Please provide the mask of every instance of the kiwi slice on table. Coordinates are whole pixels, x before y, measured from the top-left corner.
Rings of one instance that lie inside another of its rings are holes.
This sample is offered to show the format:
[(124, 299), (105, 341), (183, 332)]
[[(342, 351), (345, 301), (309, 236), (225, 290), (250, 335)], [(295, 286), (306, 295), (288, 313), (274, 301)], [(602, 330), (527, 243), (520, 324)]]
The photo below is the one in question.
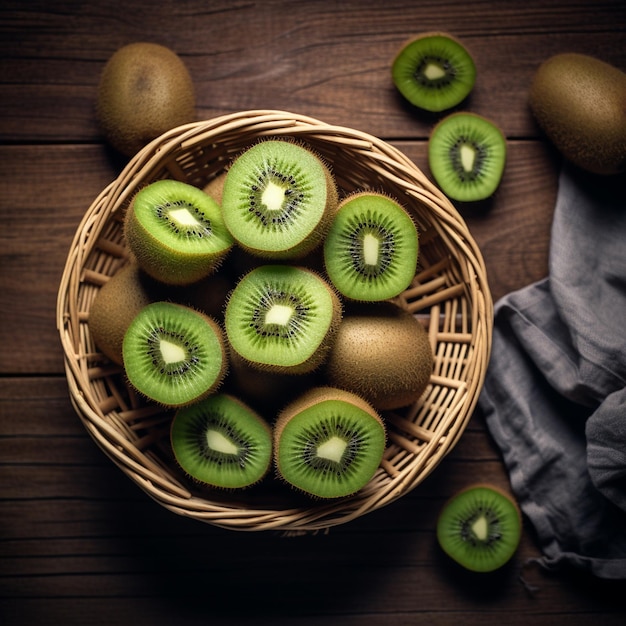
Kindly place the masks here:
[(213, 319), (189, 307), (171, 302), (159, 301), (147, 305), (137, 314), (128, 327), (123, 340), (123, 363), (128, 380), (135, 389), (148, 398), (163, 405), (173, 407), (184, 406), (200, 400), (216, 390), (226, 375), (228, 363), (222, 329)]
[(499, 568), (509, 561), (517, 549), (521, 538), (522, 524), (519, 509), (516, 503), (510, 496), (499, 489), (488, 485), (473, 485), (456, 494), (444, 505), (437, 522), (437, 539), (444, 552), (466, 569), (477, 572), (489, 572)]
[(233, 239), (223, 222), (220, 206), (215, 200), (201, 190), (189, 184), (174, 180), (159, 180), (144, 187), (136, 194), (126, 213), (124, 232), (129, 247), (144, 271), (156, 279), (166, 284), (183, 285), (198, 281), (214, 272), (233, 245)]
[(237, 283), (227, 302), (224, 321), (227, 338), (231, 349), (255, 367), (293, 373), (304, 373), (314, 370), (325, 358), (341, 318), (342, 308), (340, 300), (330, 285), (316, 273), (305, 267), (275, 264), (259, 266), (248, 273)]
[(419, 249), (417, 228), (407, 211), (395, 200), (382, 193), (364, 191), (351, 194), (341, 202), (324, 243), (324, 261), (327, 274), (336, 289), (346, 297), (354, 300), (375, 301), (393, 298), (408, 287), (415, 275)]
[(233, 396), (225, 393), (218, 393), (192, 405), (178, 410), (172, 422), (170, 437), (173, 452), (177, 462), (186, 474), (196, 481), (216, 488), (235, 489), (248, 487), (260, 481), (269, 470), (272, 460), (272, 437), (270, 425), (249, 406)]
[(386, 429), (378, 413), (366, 402), (355, 394), (330, 387), (316, 387), (309, 390), (284, 408), (277, 419), (274, 428), (274, 457), (278, 476), (297, 490), (318, 498), (337, 498), (350, 495), (362, 489), (373, 477), (381, 462), (386, 443)]
[(346, 312), (339, 327), (325, 365), (324, 371), (329, 383), (361, 395), (378, 410), (387, 410), (399, 408), (417, 401), (423, 394), (430, 380), (434, 361), (428, 333), (414, 315), (393, 303), (382, 302), (361, 305)]
[(468, 202), (483, 200), (491, 196), (499, 186), (503, 175), (507, 152), (506, 140), (500, 128), (489, 120), (476, 114), (467, 112), (459, 112), (447, 116), (436, 125), (430, 135), (428, 147), (428, 159), (431, 173), (444, 193), (455, 201)]
[(328, 168), (318, 155), (295, 141), (269, 139), (259, 141), (236, 158), (228, 170), (222, 189), (222, 208), (226, 225), (238, 243), (249, 252), (266, 258), (281, 259), (302, 257), (320, 244), (326, 232), (337, 203), (337, 189), (333, 178)]
[(446, 33), (431, 32), (423, 34), (407, 43), (396, 56), (392, 64), (392, 79), (399, 92), (413, 105), (429, 112), (439, 112), (452, 108), (462, 102), (468, 95), (474, 86), (476, 78), (476, 66), (467, 49), (457, 39)]

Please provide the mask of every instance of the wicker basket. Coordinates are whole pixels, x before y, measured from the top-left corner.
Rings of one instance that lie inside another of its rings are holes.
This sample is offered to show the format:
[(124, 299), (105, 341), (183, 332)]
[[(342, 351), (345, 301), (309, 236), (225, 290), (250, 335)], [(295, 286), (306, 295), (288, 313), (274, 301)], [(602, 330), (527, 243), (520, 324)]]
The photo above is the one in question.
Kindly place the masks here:
[[(153, 141), (130, 161), (121, 174), (97, 197), (84, 216), (71, 245), (58, 296), (57, 321), (64, 352), (71, 401), (89, 434), (109, 457), (152, 498), (171, 511), (225, 528), (244, 530), (314, 531), (344, 523), (395, 501), (421, 483), (456, 444), (473, 412), (484, 378), (491, 347), (492, 304), (481, 254), (456, 209), (410, 160), (385, 142), (353, 129), (328, 125), (315, 119), (281, 111), (245, 111), (179, 127)], [(121, 368), (110, 363), (95, 347), (88, 328), (90, 306), (99, 289), (128, 259), (122, 232), (123, 212), (138, 188), (161, 178), (174, 178), (202, 187), (225, 168), (233, 156), (262, 136), (299, 137), (313, 146), (331, 164), (340, 190), (345, 192), (364, 187), (385, 190), (400, 200), (414, 214), (420, 233), (420, 267), (411, 287), (400, 298), (400, 302), (426, 325), (436, 360), (431, 382), (418, 404), (385, 415), (388, 425), (388, 446), (379, 469), (368, 485), (355, 495), (336, 501), (311, 501), (273, 480), (239, 494), (208, 491), (188, 482), (173, 461), (168, 439), (171, 413), (141, 399), (127, 385)]]

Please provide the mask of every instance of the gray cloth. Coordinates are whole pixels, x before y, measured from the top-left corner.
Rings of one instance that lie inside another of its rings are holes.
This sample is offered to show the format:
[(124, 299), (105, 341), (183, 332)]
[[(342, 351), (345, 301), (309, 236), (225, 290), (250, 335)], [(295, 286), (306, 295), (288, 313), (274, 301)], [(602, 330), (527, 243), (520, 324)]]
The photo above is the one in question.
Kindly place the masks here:
[(543, 554), (539, 562), (548, 569), (571, 567), (585, 570), (601, 578), (626, 579), (626, 177), (603, 177), (588, 175), (565, 165), (561, 173), (551, 235), (548, 278), (501, 298), (496, 304), (492, 354), (479, 404), (485, 416), (488, 429), (501, 450), (513, 490), (527, 519), (533, 526)]

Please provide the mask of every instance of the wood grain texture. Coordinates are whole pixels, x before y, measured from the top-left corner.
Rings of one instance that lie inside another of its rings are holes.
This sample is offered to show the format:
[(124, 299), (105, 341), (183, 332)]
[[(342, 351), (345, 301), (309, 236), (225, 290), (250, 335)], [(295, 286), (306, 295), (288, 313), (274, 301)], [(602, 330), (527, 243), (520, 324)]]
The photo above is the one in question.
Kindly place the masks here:
[(120, 46), (138, 40), (158, 41), (180, 53), (196, 85), (199, 119), (247, 109), (273, 108), (296, 112), (377, 135), (403, 151), (427, 174), (427, 137), (436, 117), (422, 114), (402, 101), (390, 81), (390, 62), (401, 45), (419, 32), (445, 29), (465, 41), (479, 67), (476, 87), (463, 107), (496, 120), (506, 133), (510, 149), (504, 179), (494, 198), (477, 206), (458, 206), (484, 256), (494, 300), (547, 276), (551, 225), (561, 160), (539, 131), (528, 110), (526, 95), (535, 69), (549, 55), (572, 50), (593, 55), (626, 70), (626, 6), (623, 1), (548, 0), (459, 2), (391, 0), (266, 0), (107, 1), (87, 3), (76, 0), (5, 0), (0, 6), (0, 315), (0, 619), (2, 626), (45, 625), (296, 625), (340, 624), (344, 626), (532, 624), (621, 625), (626, 614), (626, 582), (599, 581), (576, 573), (549, 574), (531, 562), (540, 554), (528, 525), (514, 560), (496, 575), (476, 578), (454, 567), (438, 550), (434, 531), (437, 515), (445, 500), (465, 485), (484, 480), (508, 490), (508, 475), (478, 411), (457, 445), (422, 485), (391, 505), (326, 533), (297, 536), (227, 531), (167, 512), (129, 480), (92, 441), (70, 404), (55, 316), (57, 291), (72, 238), (84, 212), (125, 163), (104, 144), (93, 113), (97, 84), (106, 59)]

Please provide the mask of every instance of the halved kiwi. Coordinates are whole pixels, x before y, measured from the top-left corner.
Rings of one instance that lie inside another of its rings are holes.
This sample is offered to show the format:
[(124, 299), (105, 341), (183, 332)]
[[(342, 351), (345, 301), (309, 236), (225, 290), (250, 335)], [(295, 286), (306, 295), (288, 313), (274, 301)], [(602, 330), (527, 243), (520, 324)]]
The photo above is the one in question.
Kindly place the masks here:
[(408, 287), (415, 275), (419, 249), (417, 228), (407, 211), (394, 199), (382, 193), (367, 191), (361, 191), (350, 195), (341, 201), (324, 244), (324, 261), (327, 274), (336, 289), (347, 298), (364, 301), (378, 301), (393, 298)]
[(313, 271), (303, 267), (276, 264), (259, 266), (244, 276), (235, 287), (228, 300), (225, 313), (225, 330), (230, 347), (253, 366), (291, 373), (303, 373), (315, 369), (324, 360), (341, 317), (341, 302), (329, 284)]
[(233, 245), (233, 239), (223, 222), (220, 206), (215, 200), (201, 190), (189, 184), (174, 180), (158, 180), (141, 189), (135, 196), (126, 213), (124, 232), (129, 248), (144, 271), (163, 283), (180, 285), (193, 283), (209, 275), (214, 271)]
[(444, 505), (437, 523), (437, 536), (439, 544), (446, 554), (466, 569), (477, 572), (490, 572), (499, 568), (509, 561), (517, 549), (521, 537), (522, 523), (518, 506), (511, 496), (492, 485), (471, 485), (454, 496)]
[(386, 431), (383, 421), (374, 409), (356, 394), (329, 387), (317, 387), (309, 390), (285, 408), (278, 417), (274, 427), (274, 455), (278, 476), (298, 490), (317, 498), (337, 498), (350, 495), (362, 489), (373, 477), (381, 462), (386, 443)]
[(123, 364), (129, 381), (135, 389), (148, 398), (165, 406), (175, 407), (184, 406), (200, 400), (216, 390), (226, 375), (228, 365), (222, 330), (213, 319), (191, 308), (170, 302), (158, 301), (145, 306), (135, 317), (129, 325), (123, 340)]
[(176, 460), (182, 469), (196, 481), (214, 487), (228, 489), (240, 489), (257, 483), (268, 473), (272, 460), (272, 438), (270, 426), (263, 418), (246, 404), (233, 396), (225, 393), (216, 393), (201, 401), (177, 411), (172, 422), (170, 434), (171, 444)]
[(222, 209), (226, 225), (238, 243), (249, 252), (262, 257), (273, 259), (300, 258), (321, 243), (337, 203), (337, 191), (333, 177), (322, 159), (309, 149), (294, 141), (267, 139), (254, 144), (235, 159), (227, 172), (222, 191)]
[(392, 64), (392, 79), (399, 92), (413, 105), (429, 112), (438, 112), (453, 108), (466, 98), (474, 86), (476, 78), (476, 68), (473, 59), (463, 44), (449, 34), (440, 32), (430, 32), (422, 34), (405, 45), (396, 56)]
[(432, 373), (434, 360), (428, 334), (423, 326), (412, 314), (393, 303), (381, 302), (360, 305), (347, 310), (338, 329), (324, 368), (325, 374), (329, 383), (361, 395), (378, 410), (397, 409), (417, 401), (425, 391)]
[(476, 114), (467, 112), (459, 112), (447, 116), (436, 125), (430, 135), (428, 149), (428, 159), (431, 172), (437, 183), (445, 194), (454, 200), (469, 202), (483, 200), (491, 196), (499, 186), (502, 178), (506, 161), (507, 147), (505, 137), (499, 127), (489, 120)]

